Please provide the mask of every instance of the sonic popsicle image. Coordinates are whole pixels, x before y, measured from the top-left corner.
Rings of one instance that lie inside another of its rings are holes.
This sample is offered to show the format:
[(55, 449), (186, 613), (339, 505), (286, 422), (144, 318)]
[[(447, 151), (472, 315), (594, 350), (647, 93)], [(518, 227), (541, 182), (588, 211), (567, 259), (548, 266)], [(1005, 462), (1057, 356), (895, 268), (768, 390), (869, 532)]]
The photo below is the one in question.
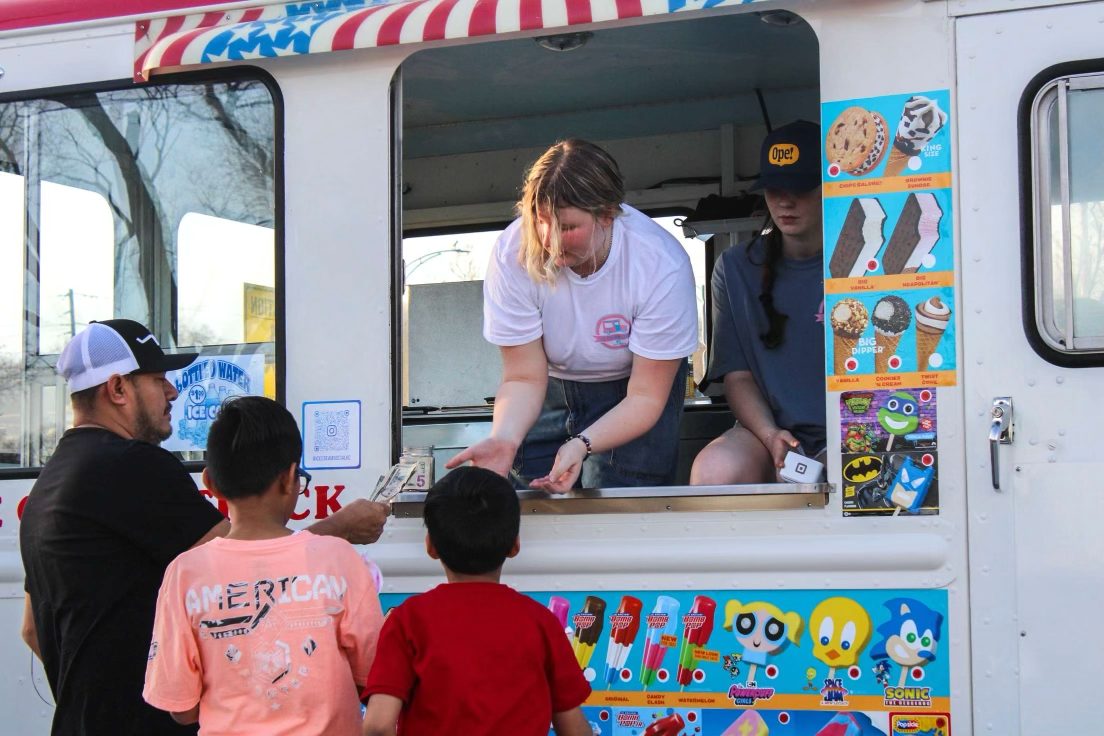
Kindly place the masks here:
[(884, 637), (871, 652), (872, 659), (890, 659), (902, 667), (898, 687), (905, 687), (910, 670), (914, 667), (922, 667), (934, 660), (940, 638), (943, 616), (915, 599), (897, 598), (888, 601), (884, 604), (891, 614), (890, 620), (878, 627), (877, 631)]
[(814, 643), (813, 656), (829, 667), (827, 679), (834, 679), (837, 667), (847, 668), (856, 664), (859, 656), (869, 641), (872, 625), (869, 615), (856, 601), (844, 597), (833, 597), (823, 601), (814, 608), (809, 620), (809, 631)]
[(664, 636), (674, 636), (680, 622), (678, 616), (680, 605), (677, 600), (669, 596), (659, 596), (652, 612), (646, 618), (647, 631), (643, 658), (639, 680), (645, 690), (654, 683), (656, 675), (662, 664), (667, 648), (661, 641)]
[(607, 685), (607, 690), (611, 687), (615, 678), (625, 665), (639, 629), (642, 607), (642, 602), (635, 597), (626, 595), (622, 597), (617, 613), (610, 616), (610, 634), (603, 678)]
[(690, 684), (698, 659), (693, 656), (693, 650), (705, 647), (712, 632), (714, 616), (717, 604), (714, 600), (706, 596), (695, 596), (691, 611), (682, 617), (683, 633), (681, 643), (677, 679), (681, 689)]
[(583, 670), (587, 668), (597, 642), (601, 634), (605, 615), (606, 603), (603, 599), (595, 596), (586, 596), (582, 611), (573, 616), (574, 632), (573, 647), (577, 661)]

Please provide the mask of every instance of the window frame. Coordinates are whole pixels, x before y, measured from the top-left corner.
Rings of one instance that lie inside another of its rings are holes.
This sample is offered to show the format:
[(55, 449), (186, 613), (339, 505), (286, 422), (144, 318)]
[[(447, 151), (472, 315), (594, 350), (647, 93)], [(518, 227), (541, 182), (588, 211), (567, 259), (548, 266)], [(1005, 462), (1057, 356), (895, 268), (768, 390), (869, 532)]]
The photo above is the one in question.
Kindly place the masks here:
[[(1043, 104), (1054, 90), (1063, 98), (1062, 82), (1072, 79), (1099, 76), (1099, 84), (1089, 86), (1104, 88), (1104, 58), (1053, 65), (1037, 74), (1026, 87), (1020, 99), (1018, 121), (1020, 167), (1022, 318), (1025, 335), (1034, 352), (1049, 363), (1063, 367), (1076, 368), (1104, 366), (1104, 346), (1083, 348), (1065, 346), (1056, 334), (1049, 331), (1044, 321), (1053, 317), (1047, 301), (1052, 299), (1050, 259), (1052, 255), (1050, 205), (1050, 131), (1045, 124), (1050, 108), (1043, 109)], [(1061, 183), (1063, 210), (1068, 211), (1068, 167)], [(1066, 273), (1070, 278), (1068, 234), (1061, 245), (1067, 262)], [(1073, 313), (1069, 310), (1066, 329), (1072, 329)], [(1060, 132), (1061, 138), (1068, 148), (1068, 135)], [(1068, 287), (1066, 293), (1072, 301)]]
[[(0, 104), (61, 97), (79, 93), (98, 93), (140, 88), (217, 82), (256, 81), (264, 85), (271, 97), (273, 108), (273, 123), (274, 249), (275, 337), (274, 344), (276, 401), (286, 407), (286, 310), (284, 148), (284, 102), (280, 88), (275, 78), (263, 68), (242, 65), (226, 68), (207, 69), (155, 76), (150, 82), (137, 84), (129, 78), (24, 90), (0, 94)], [(0, 468), (0, 480), (37, 479), (43, 466), (17, 468)], [(181, 460), (188, 473), (199, 473), (207, 466), (205, 460)]]

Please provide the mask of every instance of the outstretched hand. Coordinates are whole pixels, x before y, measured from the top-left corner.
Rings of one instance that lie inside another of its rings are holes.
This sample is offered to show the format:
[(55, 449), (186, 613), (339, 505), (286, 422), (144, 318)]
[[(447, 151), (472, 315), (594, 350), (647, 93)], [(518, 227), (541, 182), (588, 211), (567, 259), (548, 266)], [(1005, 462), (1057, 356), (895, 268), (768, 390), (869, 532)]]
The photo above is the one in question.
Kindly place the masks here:
[(445, 468), (450, 470), (469, 462), (474, 466), (488, 469), (506, 477), (512, 468), (518, 446), (511, 442), (491, 437), (483, 440), (467, 448), (445, 463)]
[(565, 493), (570, 491), (581, 473), (583, 462), (587, 455), (586, 445), (581, 441), (570, 441), (560, 447), (551, 471), (548, 475), (534, 480), (530, 484), (532, 488), (553, 493)]

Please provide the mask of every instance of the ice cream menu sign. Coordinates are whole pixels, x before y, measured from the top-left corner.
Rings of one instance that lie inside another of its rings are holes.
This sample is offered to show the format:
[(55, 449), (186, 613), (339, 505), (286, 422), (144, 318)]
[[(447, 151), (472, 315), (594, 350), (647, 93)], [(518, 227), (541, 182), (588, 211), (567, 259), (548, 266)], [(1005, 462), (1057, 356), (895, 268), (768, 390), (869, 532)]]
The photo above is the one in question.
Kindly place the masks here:
[[(847, 590), (841, 591), (683, 590), (679, 591), (589, 591), (527, 592), (557, 619), (593, 692), (582, 708), (595, 735), (608, 736), (886, 736), (921, 733), (914, 726), (923, 722), (931, 735), (951, 736), (947, 593), (943, 590)], [(404, 600), (406, 595), (380, 595), (384, 611)], [(502, 663), (491, 660), (471, 663), (474, 667), (493, 668)]]
[(824, 103), (824, 211), (828, 389), (852, 390), (955, 385), (956, 380), (954, 262), (948, 90)]

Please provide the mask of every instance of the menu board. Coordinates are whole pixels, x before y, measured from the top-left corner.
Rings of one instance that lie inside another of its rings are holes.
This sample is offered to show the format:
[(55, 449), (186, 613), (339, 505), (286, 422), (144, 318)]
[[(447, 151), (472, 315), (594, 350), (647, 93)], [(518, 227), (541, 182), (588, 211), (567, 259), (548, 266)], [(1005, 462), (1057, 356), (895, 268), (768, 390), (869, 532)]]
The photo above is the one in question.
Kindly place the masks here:
[(945, 90), (826, 103), (822, 107), (823, 130), (826, 353), (828, 389), (833, 391), (945, 386), (956, 384), (953, 202), (951, 184), (950, 94)]

